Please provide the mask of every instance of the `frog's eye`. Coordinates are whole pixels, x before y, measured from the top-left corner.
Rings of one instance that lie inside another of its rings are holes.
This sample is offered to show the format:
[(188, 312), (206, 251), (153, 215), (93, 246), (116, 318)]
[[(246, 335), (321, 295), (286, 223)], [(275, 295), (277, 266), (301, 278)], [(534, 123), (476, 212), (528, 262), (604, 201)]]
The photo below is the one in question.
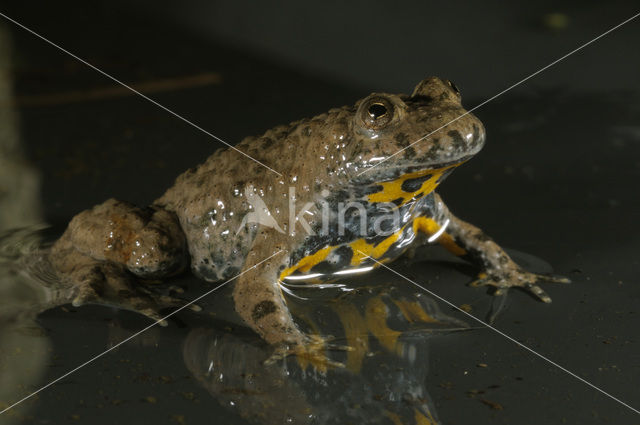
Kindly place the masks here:
[(379, 130), (390, 122), (394, 116), (394, 105), (387, 99), (383, 97), (373, 97), (363, 104), (360, 109), (360, 117), (367, 128), (374, 130)]
[(378, 102), (371, 104), (368, 109), (368, 112), (371, 119), (375, 120), (382, 119), (388, 112), (388, 111), (385, 105), (379, 102)]
[(452, 81), (448, 80), (447, 81), (448, 85), (452, 88), (455, 93), (459, 95), (460, 93), (460, 92), (457, 86)]

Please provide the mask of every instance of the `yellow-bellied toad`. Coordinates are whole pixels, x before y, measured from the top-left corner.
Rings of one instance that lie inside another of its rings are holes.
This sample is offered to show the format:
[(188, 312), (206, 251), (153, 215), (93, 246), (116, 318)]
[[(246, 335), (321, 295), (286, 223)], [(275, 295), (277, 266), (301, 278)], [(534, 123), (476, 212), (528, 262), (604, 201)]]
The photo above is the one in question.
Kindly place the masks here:
[(76, 216), (51, 251), (52, 264), (71, 290), (75, 304), (98, 301), (133, 309), (158, 319), (158, 309), (180, 301), (148, 293), (136, 278), (155, 279), (181, 272), (190, 261), (192, 272), (210, 282), (237, 277), (234, 289), (235, 309), (248, 325), (271, 344), (278, 344), (296, 352), (310, 345), (311, 338), (298, 329), (287, 308), (283, 292), (292, 280), (336, 278), (353, 271), (365, 271), (381, 262), (389, 262), (426, 239), (436, 239), (451, 251), (483, 268), (478, 284), (495, 286), (499, 292), (514, 286), (525, 288), (547, 303), (550, 299), (537, 284), (538, 280), (565, 281), (561, 279), (531, 274), (518, 267), (501, 248), (476, 227), (462, 221), (450, 213), (434, 189), (455, 168), (482, 149), (486, 133), (480, 120), (462, 108), (459, 92), (449, 81), (431, 77), (419, 83), (411, 96), (374, 93), (353, 105), (334, 109), (316, 117), (273, 128), (260, 137), (248, 137), (235, 147), (282, 174), (277, 174), (229, 149), (217, 151), (202, 164), (180, 175), (173, 187), (146, 209), (112, 199)]

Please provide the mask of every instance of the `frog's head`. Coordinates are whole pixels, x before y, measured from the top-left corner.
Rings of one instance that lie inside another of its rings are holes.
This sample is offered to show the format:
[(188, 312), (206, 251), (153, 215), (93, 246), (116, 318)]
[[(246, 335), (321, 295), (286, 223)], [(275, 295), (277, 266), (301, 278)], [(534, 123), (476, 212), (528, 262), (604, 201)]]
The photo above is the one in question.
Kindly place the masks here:
[(351, 183), (370, 185), (380, 184), (380, 192), (376, 200), (387, 202), (401, 198), (407, 199), (430, 192), (448, 173), (480, 151), (485, 142), (485, 131), (481, 122), (462, 107), (460, 93), (451, 82), (434, 77), (430, 77), (418, 83), (411, 96), (375, 93), (359, 101), (356, 105), (356, 111), (353, 117), (350, 146), (352, 150), (348, 157)]

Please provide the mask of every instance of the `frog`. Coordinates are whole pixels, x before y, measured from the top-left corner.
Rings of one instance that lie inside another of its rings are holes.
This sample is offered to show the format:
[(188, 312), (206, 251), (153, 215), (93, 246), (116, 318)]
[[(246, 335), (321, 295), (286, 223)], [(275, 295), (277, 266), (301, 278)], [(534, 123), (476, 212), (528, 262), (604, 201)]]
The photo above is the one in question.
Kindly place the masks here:
[[(489, 286), (498, 296), (511, 288), (521, 288), (547, 304), (551, 299), (539, 284), (543, 282), (568, 282), (564, 277), (532, 273), (521, 268), (499, 245), (477, 227), (453, 215), (435, 189), (454, 169), (482, 151), (487, 134), (481, 120), (463, 108), (459, 89), (449, 80), (429, 76), (416, 85), (412, 94), (373, 93), (351, 105), (334, 108), (322, 114), (275, 127), (258, 136), (247, 137), (233, 147), (218, 150), (199, 165), (178, 176), (173, 186), (146, 208), (112, 198), (75, 216), (59, 239), (51, 246), (50, 261), (75, 306), (91, 303), (109, 304), (139, 312), (155, 320), (162, 321), (161, 309), (185, 304), (181, 298), (151, 290), (152, 284), (191, 269), (196, 276), (208, 282), (232, 282), (234, 308), (247, 326), (284, 355), (295, 354), (318, 360), (331, 345), (329, 339), (303, 330), (295, 321), (286, 303), (294, 285), (319, 285), (390, 263), (417, 247), (437, 242), (455, 255), (479, 267), (480, 272), (473, 286)], [(356, 213), (338, 211), (346, 206)]]

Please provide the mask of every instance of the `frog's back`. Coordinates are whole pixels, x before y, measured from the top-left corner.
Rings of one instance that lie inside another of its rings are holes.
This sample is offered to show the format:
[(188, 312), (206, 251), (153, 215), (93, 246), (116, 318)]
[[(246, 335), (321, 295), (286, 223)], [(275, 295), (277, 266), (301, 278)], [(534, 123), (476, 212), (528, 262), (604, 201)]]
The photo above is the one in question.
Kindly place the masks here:
[[(202, 164), (186, 171), (177, 178), (175, 183), (155, 204), (176, 213), (186, 237), (192, 260), (192, 269), (203, 278), (212, 281), (228, 278), (239, 272), (258, 230), (258, 223), (247, 223), (245, 217), (255, 209), (247, 197), (250, 192), (260, 197), (260, 201), (269, 208), (275, 223), (286, 223), (288, 185), (292, 175), (300, 175), (298, 168), (307, 166), (317, 154), (317, 148), (301, 142), (301, 135), (334, 120), (331, 113), (275, 127), (259, 137), (247, 137), (235, 147), (242, 153), (230, 148), (216, 151)], [(314, 179), (327, 171), (317, 167), (307, 178)], [(273, 172), (260, 163), (278, 171)]]

